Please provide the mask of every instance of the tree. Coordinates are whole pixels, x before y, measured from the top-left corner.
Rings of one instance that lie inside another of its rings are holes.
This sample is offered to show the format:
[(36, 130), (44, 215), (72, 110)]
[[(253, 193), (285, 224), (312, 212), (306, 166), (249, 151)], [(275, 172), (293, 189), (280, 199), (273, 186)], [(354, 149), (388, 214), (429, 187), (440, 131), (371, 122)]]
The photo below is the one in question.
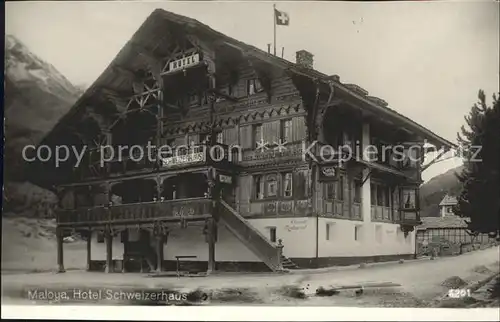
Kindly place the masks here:
[(464, 126), (461, 127), (462, 136), (458, 132), (458, 141), (462, 149), (464, 161), (464, 171), (457, 175), (463, 186), (457, 204), (454, 209), (456, 215), (470, 219), (466, 220), (469, 231), (474, 234), (481, 233), (486, 233), (491, 237), (495, 237), (500, 241), (500, 230), (499, 226), (500, 220), (500, 104), (498, 99), (494, 94), (492, 106), (487, 106), (484, 91), (480, 90), (478, 95), (479, 101), (472, 108), (469, 115), (465, 117), (468, 129)]

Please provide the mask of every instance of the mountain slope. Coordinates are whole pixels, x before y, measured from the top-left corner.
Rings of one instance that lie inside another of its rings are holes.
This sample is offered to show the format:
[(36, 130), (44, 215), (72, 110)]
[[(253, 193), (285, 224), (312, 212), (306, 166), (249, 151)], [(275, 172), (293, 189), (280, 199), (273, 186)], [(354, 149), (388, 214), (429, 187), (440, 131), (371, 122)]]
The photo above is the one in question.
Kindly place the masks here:
[(81, 94), (82, 90), (74, 86), (58, 71), (51, 65), (41, 59), (34, 54), (14, 36), (6, 35), (5, 52), (4, 89), (5, 93), (4, 116), (5, 137), (4, 150), (4, 177), (3, 214), (11, 212), (18, 216), (42, 216), (50, 214), (57, 201), (56, 196), (51, 192), (24, 181), (28, 180), (23, 170), (26, 163), (22, 158), (22, 150), (26, 144), (37, 144), (68, 110)]
[(455, 168), (451, 169), (444, 173), (434, 177), (422, 185), (420, 190), (421, 210), (421, 217), (435, 217), (439, 216), (439, 204), (443, 198), (447, 194), (458, 196), (461, 190), (461, 185), (455, 173), (460, 173), (463, 169), (463, 165)]
[(4, 178), (11, 180), (25, 180), (22, 174), (22, 161), (20, 152), (26, 144), (37, 144), (43, 137), (69, 109), (76, 100), (82, 93), (81, 89), (75, 87), (59, 72), (51, 65), (45, 62), (31, 52), (28, 48), (12, 35), (6, 35), (5, 44), (5, 68), (4, 72), (5, 78), (4, 84), (5, 96), (4, 112), (5, 122), (5, 149)]

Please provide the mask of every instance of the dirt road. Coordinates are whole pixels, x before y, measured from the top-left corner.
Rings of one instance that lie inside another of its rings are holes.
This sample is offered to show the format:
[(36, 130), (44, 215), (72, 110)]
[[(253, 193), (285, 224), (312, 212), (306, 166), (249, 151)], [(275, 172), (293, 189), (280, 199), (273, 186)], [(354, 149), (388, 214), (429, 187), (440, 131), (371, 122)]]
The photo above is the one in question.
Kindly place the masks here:
[[(457, 276), (469, 283), (477, 282), (498, 269), (499, 246), (454, 257), (409, 261), (402, 263), (381, 264), (362, 268), (356, 266), (340, 269), (318, 270), (300, 270), (287, 274), (224, 274), (205, 277), (151, 277), (135, 273), (117, 274), (92, 273), (80, 271), (69, 271), (63, 274), (44, 273), (18, 274), (2, 274), (2, 297), (5, 303), (16, 303), (26, 300), (27, 290), (32, 289), (68, 289), (72, 288), (91, 289), (103, 288), (122, 289), (166, 289), (181, 292), (191, 292), (198, 289), (213, 295), (210, 303), (238, 304), (245, 303), (287, 305), (390, 306), (426, 306), (430, 300), (445, 293), (448, 289), (440, 284), (446, 279), (452, 276)], [(368, 282), (389, 282), (398, 283), (402, 287), (366, 290), (361, 297), (352, 291), (329, 297), (320, 297), (314, 296), (316, 289), (321, 286), (356, 284)], [(302, 298), (294, 293), (297, 288), (302, 289), (307, 296)]]

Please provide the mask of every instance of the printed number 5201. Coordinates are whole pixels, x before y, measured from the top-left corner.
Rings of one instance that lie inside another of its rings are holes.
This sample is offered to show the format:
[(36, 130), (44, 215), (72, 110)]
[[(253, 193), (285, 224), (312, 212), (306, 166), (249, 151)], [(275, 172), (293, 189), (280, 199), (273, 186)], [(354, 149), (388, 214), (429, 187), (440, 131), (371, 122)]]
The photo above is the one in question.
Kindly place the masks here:
[(453, 298), (457, 298), (470, 297), (471, 295), (470, 289), (449, 289), (448, 293), (448, 297)]

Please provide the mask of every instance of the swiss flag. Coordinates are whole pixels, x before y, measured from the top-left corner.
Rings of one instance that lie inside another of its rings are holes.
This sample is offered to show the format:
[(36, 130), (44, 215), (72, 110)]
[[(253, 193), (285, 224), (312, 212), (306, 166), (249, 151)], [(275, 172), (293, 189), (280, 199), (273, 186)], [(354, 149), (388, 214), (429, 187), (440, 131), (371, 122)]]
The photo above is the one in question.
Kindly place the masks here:
[(277, 25), (283, 25), (288, 26), (290, 21), (289, 15), (286, 13), (285, 12), (274, 9), (275, 15), (275, 20)]

